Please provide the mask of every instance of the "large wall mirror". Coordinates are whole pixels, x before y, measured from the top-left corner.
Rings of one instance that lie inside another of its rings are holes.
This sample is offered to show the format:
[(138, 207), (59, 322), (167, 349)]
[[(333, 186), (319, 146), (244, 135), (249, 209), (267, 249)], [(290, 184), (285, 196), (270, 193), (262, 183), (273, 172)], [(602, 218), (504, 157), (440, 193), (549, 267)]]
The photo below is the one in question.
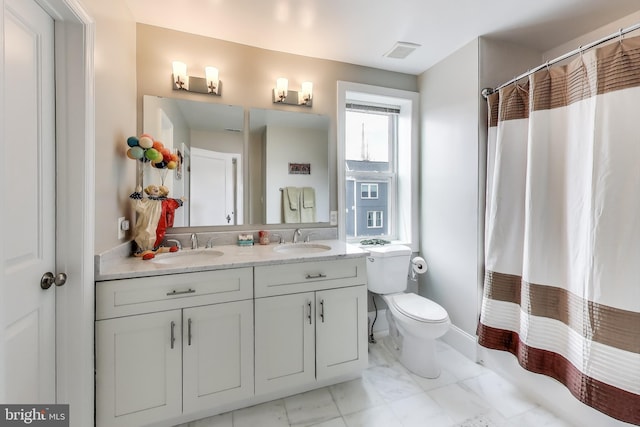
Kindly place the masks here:
[(329, 223), (329, 207), (328, 142), (329, 120), (328, 116), (306, 113), (259, 109), (254, 108), (249, 111), (249, 153), (251, 222), (269, 224), (294, 223)]
[(149, 163), (143, 164), (143, 185), (161, 184), (169, 188), (170, 197), (186, 199), (183, 207), (175, 212), (174, 227), (184, 227), (275, 224), (292, 223), (302, 224), (325, 223), (329, 221), (328, 137), (329, 120), (327, 116), (299, 112), (253, 109), (249, 110), (249, 127), (245, 129), (244, 109), (238, 106), (144, 95), (143, 103), (143, 132), (147, 132), (181, 157), (181, 166), (174, 170), (152, 168)]

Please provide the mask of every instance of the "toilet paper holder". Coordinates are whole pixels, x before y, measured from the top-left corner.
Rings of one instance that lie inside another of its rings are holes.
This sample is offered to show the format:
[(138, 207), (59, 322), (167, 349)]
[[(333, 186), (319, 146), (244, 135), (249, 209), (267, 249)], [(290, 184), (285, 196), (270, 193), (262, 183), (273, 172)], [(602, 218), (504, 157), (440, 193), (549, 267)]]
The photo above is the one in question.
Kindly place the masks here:
[(427, 272), (428, 267), (426, 262), (425, 259), (419, 256), (417, 256), (411, 259), (411, 278), (415, 281), (417, 273), (418, 274), (423, 274)]

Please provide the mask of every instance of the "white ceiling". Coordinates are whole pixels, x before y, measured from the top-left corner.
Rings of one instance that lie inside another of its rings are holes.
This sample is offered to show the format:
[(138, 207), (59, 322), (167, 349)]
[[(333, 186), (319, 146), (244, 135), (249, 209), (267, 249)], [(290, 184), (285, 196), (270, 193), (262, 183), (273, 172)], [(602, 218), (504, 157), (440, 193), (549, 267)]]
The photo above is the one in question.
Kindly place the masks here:
[[(537, 49), (543, 52), (640, 9), (640, 1), (635, 0), (325, 0), (126, 0), (137, 22), (179, 30), (266, 49), (356, 64), (412, 74), (419, 74), (478, 36), (490, 36)], [(416, 43), (422, 45), (405, 59), (393, 59), (382, 57), (398, 41)]]

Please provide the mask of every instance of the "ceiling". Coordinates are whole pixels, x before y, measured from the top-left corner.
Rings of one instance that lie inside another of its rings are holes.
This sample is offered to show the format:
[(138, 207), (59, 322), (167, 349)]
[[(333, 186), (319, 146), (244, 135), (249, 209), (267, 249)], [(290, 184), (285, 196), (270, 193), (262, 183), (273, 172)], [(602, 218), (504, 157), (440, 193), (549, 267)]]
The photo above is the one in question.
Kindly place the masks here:
[[(419, 74), (478, 36), (490, 36), (539, 50), (543, 52), (639, 10), (639, 0), (370, 0), (127, 0), (135, 21), (271, 50), (350, 63), (411, 74)], [(382, 56), (398, 41), (422, 45), (405, 59), (393, 59)]]

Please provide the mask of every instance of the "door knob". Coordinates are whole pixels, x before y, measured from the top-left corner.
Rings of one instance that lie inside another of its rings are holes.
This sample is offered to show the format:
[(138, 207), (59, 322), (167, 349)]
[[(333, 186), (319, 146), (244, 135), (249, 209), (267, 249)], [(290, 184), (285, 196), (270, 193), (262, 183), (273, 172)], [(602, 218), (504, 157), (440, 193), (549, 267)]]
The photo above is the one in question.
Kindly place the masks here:
[(47, 272), (42, 276), (40, 284), (42, 289), (49, 289), (53, 283), (57, 286), (61, 286), (66, 283), (67, 277), (65, 273), (59, 273), (54, 276), (52, 272)]

